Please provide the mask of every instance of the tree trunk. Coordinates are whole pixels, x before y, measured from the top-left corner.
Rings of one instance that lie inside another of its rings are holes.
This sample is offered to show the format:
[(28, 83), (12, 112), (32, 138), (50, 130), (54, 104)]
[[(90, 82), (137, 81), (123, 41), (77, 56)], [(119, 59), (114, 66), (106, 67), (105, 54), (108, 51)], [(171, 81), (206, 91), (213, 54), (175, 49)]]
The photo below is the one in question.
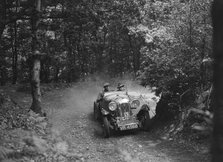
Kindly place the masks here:
[(12, 65), (13, 69), (12, 67), (13, 71), (13, 77), (12, 84), (16, 84), (17, 80), (17, 62), (18, 58), (17, 45), (17, 23), (15, 20), (14, 27), (14, 39), (13, 43), (14, 41), (13, 45), (14, 47), (12, 51), (13, 53), (13, 67)]
[(56, 67), (55, 71), (54, 80), (56, 82), (58, 82), (59, 78), (59, 73), (60, 71), (59, 67)]
[[(1, 45), (1, 40), (3, 32), (5, 28), (6, 11), (6, 0), (1, 0), (0, 3), (0, 47)], [(6, 75), (6, 70), (4, 66), (4, 65), (1, 64), (0, 67), (0, 82), (1, 86), (5, 85), (6, 81), (7, 73)], [(0, 49), (0, 55), (3, 55), (4, 53), (3, 49)], [(0, 59), (2, 59), (1, 63), (3, 63), (4, 59), (2, 56)]]
[(80, 25), (78, 37), (77, 49), (77, 53), (79, 62), (79, 67), (81, 75), (84, 71), (84, 67), (83, 56), (83, 48), (81, 44), (82, 38), (82, 25)]
[(132, 40), (131, 35), (128, 35), (129, 40), (129, 44), (132, 56), (133, 60), (132, 58), (133, 64), (133, 68), (135, 75), (136, 73), (135, 66), (134, 57), (135, 53), (134, 55), (135, 51), (134, 48), (132, 44)]
[(190, 2), (189, 7), (190, 5), (189, 15), (189, 42), (190, 52), (193, 52), (191, 51), (192, 49), (192, 5), (193, 1), (192, 3), (193, 0), (190, 0), (189, 4)]
[(1, 0), (0, 3), (0, 45), (1, 43), (1, 37), (5, 28), (6, 13), (6, 0)]
[(213, 53), (215, 61), (214, 62), (214, 84), (213, 82), (214, 88), (213, 106), (214, 112), (214, 122), (213, 139), (212, 152), (213, 150), (212, 157), (212, 161), (215, 162), (222, 162), (223, 160), (223, 74), (222, 76), (223, 68), (223, 22), (222, 18), (223, 12), (223, 1), (221, 0), (214, 0), (212, 11), (213, 27)]
[(35, 55), (37, 56), (34, 56), (33, 61), (32, 75), (31, 82), (31, 92), (33, 101), (31, 106), (31, 110), (32, 110), (37, 113), (41, 114), (42, 113), (41, 104), (41, 100), (40, 83), (40, 67), (41, 69), (40, 59), (36, 58), (38, 57), (36, 53)]
[(0, 66), (0, 85), (3, 86), (6, 84), (7, 79), (7, 75), (6, 70), (4, 66)]
[[(141, 58), (140, 54), (141, 56), (140, 51), (140, 45), (138, 45), (136, 40), (132, 39), (130, 35), (129, 36), (129, 44), (133, 55), (132, 56), (133, 68), (135, 76), (137, 72), (140, 68), (140, 56)], [(135, 46), (132, 45), (134, 44)]]
[(40, 81), (40, 70), (41, 66), (40, 59), (40, 52), (38, 52), (37, 47), (38, 49), (37, 34), (37, 30), (39, 22), (39, 15), (41, 7), (41, 0), (35, 0), (35, 6), (34, 6), (32, 15), (31, 19), (32, 31), (32, 52), (33, 56), (32, 57), (32, 61), (31, 80), (31, 92), (33, 101), (30, 109), (37, 113), (42, 114), (41, 101)]
[(201, 49), (201, 58), (200, 73), (201, 89), (204, 90), (205, 89), (205, 85), (207, 80), (206, 79), (207, 76), (205, 75), (206, 73), (206, 68), (204, 63), (203, 62), (203, 61), (205, 57), (205, 48), (206, 42), (205, 38), (206, 40), (205, 36), (204, 36)]

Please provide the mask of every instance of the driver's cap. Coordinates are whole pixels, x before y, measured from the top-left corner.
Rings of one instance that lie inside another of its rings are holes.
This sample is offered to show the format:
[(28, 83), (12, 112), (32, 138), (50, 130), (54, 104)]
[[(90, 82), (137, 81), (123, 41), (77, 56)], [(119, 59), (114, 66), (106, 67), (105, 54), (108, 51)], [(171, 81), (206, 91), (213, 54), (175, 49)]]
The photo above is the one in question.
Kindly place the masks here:
[(120, 83), (119, 82), (117, 87), (119, 88), (124, 87), (124, 85)]
[(110, 84), (109, 83), (105, 83), (103, 87), (108, 87)]

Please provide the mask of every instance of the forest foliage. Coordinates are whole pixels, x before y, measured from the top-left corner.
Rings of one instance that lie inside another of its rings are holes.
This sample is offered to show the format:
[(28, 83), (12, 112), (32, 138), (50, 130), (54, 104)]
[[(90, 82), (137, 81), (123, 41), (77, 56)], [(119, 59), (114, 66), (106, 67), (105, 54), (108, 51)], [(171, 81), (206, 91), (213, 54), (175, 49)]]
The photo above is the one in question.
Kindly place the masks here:
[[(38, 15), (40, 19), (37, 32), (37, 46), (41, 54), (41, 73), (40, 78), (42, 83), (57, 82), (72, 82), (98, 72), (105, 73), (113, 77), (121, 76), (126, 73), (130, 73), (139, 80), (142, 85), (149, 85), (163, 88), (164, 92), (168, 93), (169, 98), (175, 99), (189, 89), (193, 90), (193, 94), (197, 94), (210, 88), (211, 80), (211, 69), (212, 31), (210, 11), (211, 0), (116, 0), (112, 1), (96, 0), (79, 0), (75, 1), (71, 0), (43, 0), (41, 7), (41, 11)], [(28, 82), (30, 78), (30, 61), (32, 54), (32, 33), (31, 29), (32, 25), (31, 17), (33, 8), (32, 5), (35, 1), (20, 0), (2, 0), (0, 4), (1, 15), (0, 28), (1, 37), (0, 42), (0, 68), (1, 72), (0, 77), (1, 85), (11, 82), (14, 84), (18, 82)]]

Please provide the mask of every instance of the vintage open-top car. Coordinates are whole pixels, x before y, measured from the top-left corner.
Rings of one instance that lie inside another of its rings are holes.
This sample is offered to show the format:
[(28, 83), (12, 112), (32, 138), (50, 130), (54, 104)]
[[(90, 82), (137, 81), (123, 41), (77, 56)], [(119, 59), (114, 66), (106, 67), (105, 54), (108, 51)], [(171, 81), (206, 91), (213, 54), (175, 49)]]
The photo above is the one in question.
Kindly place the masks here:
[(155, 93), (141, 94), (135, 92), (119, 91), (112, 91), (108, 92), (105, 92), (102, 98), (98, 101), (98, 100), (94, 102), (94, 118), (102, 122), (103, 132), (103, 136), (108, 138), (111, 134), (111, 130), (118, 131), (142, 128), (144, 130), (149, 130), (151, 126), (151, 119), (155, 116), (156, 112), (156, 105), (160, 98), (160, 96), (156, 96)]

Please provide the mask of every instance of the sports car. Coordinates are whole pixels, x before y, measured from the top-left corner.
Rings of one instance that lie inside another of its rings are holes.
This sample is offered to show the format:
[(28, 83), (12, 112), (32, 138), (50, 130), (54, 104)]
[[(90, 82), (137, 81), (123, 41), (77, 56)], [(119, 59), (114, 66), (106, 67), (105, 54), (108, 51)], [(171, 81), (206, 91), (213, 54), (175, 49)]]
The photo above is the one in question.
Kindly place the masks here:
[(96, 100), (94, 103), (94, 118), (102, 123), (103, 132), (103, 136), (106, 138), (110, 137), (112, 131), (121, 131), (125, 130), (138, 129), (149, 130), (151, 126), (151, 120), (156, 114), (156, 106), (160, 99), (160, 96), (156, 96), (155, 93), (140, 94), (136, 92), (118, 91), (111, 91), (109, 92), (105, 92), (101, 100)]

